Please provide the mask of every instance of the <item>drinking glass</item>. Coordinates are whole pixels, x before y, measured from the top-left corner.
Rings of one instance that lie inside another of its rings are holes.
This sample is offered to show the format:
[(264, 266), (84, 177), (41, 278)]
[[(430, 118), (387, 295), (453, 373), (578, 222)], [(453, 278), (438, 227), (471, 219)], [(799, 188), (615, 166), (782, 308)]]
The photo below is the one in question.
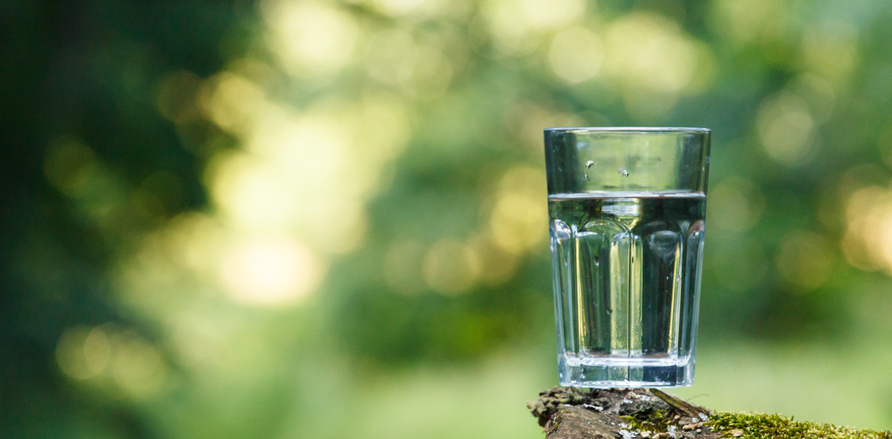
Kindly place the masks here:
[(693, 381), (705, 220), (710, 130), (702, 128), (552, 128), (544, 130), (559, 374), (561, 385), (581, 387), (665, 387), (690, 386)]

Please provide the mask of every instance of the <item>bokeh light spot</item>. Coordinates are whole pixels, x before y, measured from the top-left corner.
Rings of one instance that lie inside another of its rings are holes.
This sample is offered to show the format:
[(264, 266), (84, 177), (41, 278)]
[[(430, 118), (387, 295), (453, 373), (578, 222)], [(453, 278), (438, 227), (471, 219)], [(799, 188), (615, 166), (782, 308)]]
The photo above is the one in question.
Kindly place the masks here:
[(559, 29), (567, 26), (585, 15), (585, 2), (581, 0), (561, 0), (557, 1), (543, 0), (521, 0), (519, 1), (492, 1), (484, 4), (484, 14), (488, 19), (491, 35), (498, 51), (504, 55), (521, 55), (536, 49), (542, 38), (545, 31)]
[(545, 232), (541, 231), (543, 223), (547, 224), (544, 217), (545, 208), (541, 205), (542, 203), (521, 194), (506, 194), (497, 200), (491, 217), (490, 228), (496, 243), (507, 252), (514, 254), (519, 254), (529, 250), (544, 241)]
[(156, 104), (161, 115), (175, 123), (180, 124), (187, 123), (200, 117), (196, 101), (196, 97), (201, 85), (201, 79), (192, 72), (184, 71), (176, 71), (165, 76), (158, 85), (156, 93)]
[(620, 88), (627, 109), (634, 118), (643, 121), (653, 121), (668, 116), (682, 95), (698, 93), (706, 89), (711, 82), (714, 69), (713, 55), (708, 46), (682, 31), (674, 21), (658, 14), (647, 12), (634, 12), (608, 23), (604, 35), (605, 57), (603, 67), (605, 78), (614, 81)]
[(832, 252), (828, 242), (825, 238), (818, 234), (810, 232), (796, 232), (784, 238), (776, 255), (775, 263), (780, 273), (786, 280), (807, 290), (813, 290), (823, 285), (832, 276), (833, 262)]
[(326, 254), (343, 254), (354, 250), (362, 244), (368, 224), (368, 217), (365, 207), (359, 202), (345, 199), (341, 200), (332, 198), (317, 206), (319, 210), (319, 215), (307, 215), (306, 222), (308, 231), (306, 241)]
[(508, 170), (501, 179), (489, 220), (489, 229), (494, 241), (503, 251), (516, 255), (531, 251), (545, 241), (548, 229), (541, 224), (547, 224), (547, 213), (546, 204), (542, 202), (545, 198), (545, 178), (543, 173), (536, 169), (524, 166), (517, 166)]
[(207, 80), (199, 92), (199, 106), (208, 118), (222, 128), (232, 132), (241, 132), (247, 129), (249, 124), (253, 122), (265, 103), (264, 91), (255, 83), (241, 76), (227, 72), (221, 72)]
[(760, 218), (764, 210), (765, 204), (764, 196), (759, 188), (750, 180), (740, 177), (733, 176), (727, 178), (710, 190), (709, 212), (710, 224), (720, 228), (735, 231), (743, 231), (752, 228)]
[(222, 213), (239, 224), (248, 227), (259, 227), (283, 225), (293, 221), (298, 213), (296, 202), (287, 192), (287, 186), (275, 178), (276, 174), (272, 168), (263, 161), (247, 154), (237, 153), (227, 155), (219, 160), (219, 164), (214, 164), (211, 191), (214, 200)]
[(273, 53), (290, 74), (301, 77), (317, 77), (340, 69), (352, 60), (352, 53), (358, 37), (358, 30), (353, 18), (338, 8), (326, 3), (308, 1), (268, 0), (261, 5), (265, 18), (269, 26), (268, 44)]
[(52, 142), (47, 152), (44, 164), (44, 172), (49, 182), (60, 191), (70, 196), (74, 196), (88, 183), (89, 175), (97, 164), (97, 160), (93, 151), (85, 144), (73, 136), (63, 136)]
[(717, 249), (708, 262), (712, 267), (712, 277), (720, 284), (730, 291), (739, 294), (750, 290), (764, 280), (770, 268), (770, 259), (767, 255), (761, 243), (757, 240), (748, 240), (733, 246), (725, 246)]
[(151, 396), (161, 390), (167, 378), (167, 367), (161, 355), (155, 347), (132, 334), (125, 333), (120, 335), (112, 365), (112, 375), (116, 383), (132, 398), (141, 399)]
[(401, 84), (411, 79), (419, 60), (419, 49), (412, 36), (401, 29), (388, 29), (374, 34), (369, 38), (366, 48), (365, 64), (370, 76), (382, 82), (390, 84)]
[(802, 40), (802, 68), (841, 84), (845, 83), (855, 70), (859, 62), (859, 51), (857, 43), (857, 33), (854, 27), (846, 23), (838, 21), (829, 21), (823, 23), (819, 26), (808, 29)]
[(70, 377), (79, 380), (84, 380), (92, 377), (98, 374), (88, 363), (84, 351), (84, 344), (89, 334), (89, 330), (82, 327), (75, 327), (67, 330), (62, 334), (56, 348), (56, 359), (61, 371)]
[(228, 296), (234, 301), (248, 305), (269, 306), (294, 305), (306, 298), (319, 284), (323, 277), (325, 267), (322, 261), (303, 245), (286, 237), (279, 237), (275, 239), (254, 239), (235, 245), (223, 254), (219, 268), (219, 277)]
[(848, 263), (860, 269), (869, 271), (883, 269), (887, 274), (892, 275), (892, 191), (878, 186), (869, 186), (860, 189), (852, 194), (847, 203), (846, 210), (847, 229), (843, 241), (844, 254)]
[(380, 163), (396, 158), (405, 150), (410, 134), (410, 120), (405, 104), (399, 100), (389, 96), (376, 96), (367, 98), (363, 103), (358, 113), (354, 118), (355, 126), (354, 136), (356, 153), (361, 156), (364, 163)]
[(550, 65), (557, 76), (569, 83), (577, 83), (595, 76), (600, 69), (604, 58), (604, 50), (600, 39), (593, 31), (580, 27), (573, 27), (560, 32), (554, 38), (550, 47), (549, 56)]
[(371, 3), (380, 11), (387, 15), (398, 17), (410, 17), (418, 19), (427, 18), (445, 12), (449, 2), (442, 0), (372, 0)]
[(311, 194), (316, 191), (342, 192), (346, 189), (360, 187), (371, 182), (354, 175), (348, 179), (342, 178), (342, 170), (350, 164), (349, 155), (352, 145), (349, 138), (348, 124), (335, 116), (324, 114), (308, 115), (272, 114), (254, 131), (246, 139), (246, 149), (256, 154), (259, 163), (283, 178), (296, 194)]
[(585, 15), (586, 3), (584, 0), (522, 0), (516, 2), (521, 10), (524, 22), (537, 29), (558, 29), (576, 20)]
[(757, 113), (756, 126), (759, 137), (766, 152), (770, 157), (778, 162), (788, 166), (795, 166), (803, 164), (810, 156), (813, 151), (813, 133), (815, 125), (806, 103), (799, 97), (786, 93), (765, 100)]
[(112, 346), (108, 335), (101, 325), (92, 329), (87, 335), (83, 343), (83, 352), (85, 363), (90, 372), (95, 375), (102, 373), (106, 368), (111, 357)]
[(732, 42), (738, 44), (744, 44), (754, 42), (776, 32), (783, 27), (784, 21), (789, 14), (785, 9), (785, 3), (768, 0), (755, 0), (744, 2), (733, 0), (717, 0), (712, 2), (713, 21), (719, 32), (729, 37)]
[(885, 127), (878, 135), (876, 145), (879, 152), (882, 157), (886, 167), (892, 169), (892, 122), (889, 122)]
[(93, 379), (94, 385), (103, 385), (111, 377), (118, 389), (131, 398), (140, 399), (150, 396), (160, 391), (167, 378), (167, 366), (158, 350), (133, 332), (126, 331), (114, 324), (105, 324), (93, 328), (79, 327), (70, 328), (63, 333), (57, 345), (56, 358), (61, 371), (70, 377), (79, 380)]
[(506, 128), (514, 134), (538, 160), (542, 157), (542, 133), (545, 128), (554, 127), (563, 127), (586, 126), (588, 122), (578, 115), (560, 109), (529, 102), (522, 102), (506, 109), (503, 116)]
[(429, 46), (421, 46), (419, 54), (419, 61), (416, 67), (413, 77), (414, 81), (412, 91), (418, 98), (429, 100), (435, 99), (444, 95), (447, 91), (452, 80), (454, 68), (449, 58), (437, 48)]
[(479, 257), (470, 245), (451, 239), (443, 239), (433, 244), (426, 252), (423, 260), (422, 271), (425, 279), (429, 287), (438, 292), (446, 294), (456, 294), (468, 291), (477, 281), (481, 273), (481, 263)]
[(492, 235), (482, 234), (471, 242), (480, 258), (483, 266), (482, 277), (483, 283), (492, 286), (496, 286), (501, 285), (510, 280), (517, 271), (519, 267), (519, 259), (518, 255), (507, 252), (495, 242)]
[(424, 277), (422, 276), (421, 263), (424, 256), (424, 247), (419, 241), (401, 241), (393, 243), (387, 251), (383, 261), (385, 280), (388, 286), (401, 293), (410, 295), (420, 292), (425, 286)]
[(790, 92), (802, 98), (807, 104), (813, 117), (816, 122), (825, 122), (830, 118), (836, 101), (836, 93), (832, 84), (827, 80), (822, 77), (813, 74), (807, 73), (797, 78), (788, 88)]
[(656, 14), (636, 12), (612, 22), (607, 31), (605, 44), (606, 56), (605, 65), (613, 76), (626, 83), (627, 87), (644, 87), (655, 92), (677, 92), (690, 83), (698, 66), (700, 53), (695, 45), (683, 34), (674, 22)]

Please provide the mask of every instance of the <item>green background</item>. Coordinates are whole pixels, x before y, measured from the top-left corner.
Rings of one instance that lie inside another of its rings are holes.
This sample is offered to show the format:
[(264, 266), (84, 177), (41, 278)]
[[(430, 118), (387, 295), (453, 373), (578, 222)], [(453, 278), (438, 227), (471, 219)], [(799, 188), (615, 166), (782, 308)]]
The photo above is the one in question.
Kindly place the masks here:
[(804, 419), (882, 429), (892, 429), (892, 170), (892, 5), (882, 1), (734, 1), (436, 0), (67, 2), (10, 0), (0, 6), (0, 153), (0, 434), (10, 437), (183, 438), (324, 437), (542, 437), (523, 403), (557, 382), (541, 129), (553, 126), (699, 126), (714, 129), (696, 384), (676, 393), (714, 409), (774, 411)]

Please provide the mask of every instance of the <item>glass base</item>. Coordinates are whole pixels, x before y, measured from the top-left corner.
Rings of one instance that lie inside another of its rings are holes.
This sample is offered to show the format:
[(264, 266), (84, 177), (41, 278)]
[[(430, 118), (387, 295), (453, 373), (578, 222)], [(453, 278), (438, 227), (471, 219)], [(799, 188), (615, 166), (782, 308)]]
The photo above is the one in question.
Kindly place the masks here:
[(694, 363), (693, 358), (641, 358), (581, 357), (560, 355), (558, 359), (560, 383), (563, 386), (593, 388), (631, 388), (654, 387), (684, 387), (693, 385)]

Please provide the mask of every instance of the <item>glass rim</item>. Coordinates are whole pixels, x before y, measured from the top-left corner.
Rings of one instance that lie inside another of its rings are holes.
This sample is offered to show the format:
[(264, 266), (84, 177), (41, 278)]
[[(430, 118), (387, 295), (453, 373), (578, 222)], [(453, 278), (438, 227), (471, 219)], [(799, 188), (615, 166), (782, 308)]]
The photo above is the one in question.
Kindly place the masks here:
[(664, 133), (694, 133), (707, 134), (711, 133), (711, 129), (694, 127), (552, 127), (543, 130), (548, 133), (572, 133), (576, 134), (601, 133), (622, 133), (633, 134)]

